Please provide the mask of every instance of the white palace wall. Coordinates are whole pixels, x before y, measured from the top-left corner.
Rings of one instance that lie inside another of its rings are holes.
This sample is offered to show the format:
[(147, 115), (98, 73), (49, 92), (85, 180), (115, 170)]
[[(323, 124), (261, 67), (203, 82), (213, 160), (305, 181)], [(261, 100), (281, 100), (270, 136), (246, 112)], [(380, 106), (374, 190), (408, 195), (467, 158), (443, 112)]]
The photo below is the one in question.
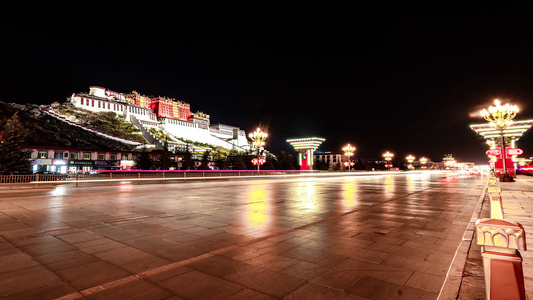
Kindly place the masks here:
[(211, 131), (209, 127), (205, 128), (200, 128), (198, 124), (193, 123), (170, 118), (162, 118), (158, 120), (157, 115), (149, 109), (130, 104), (125, 101), (121, 101), (120, 94), (97, 87), (91, 87), (90, 94), (72, 94), (70, 101), (73, 106), (95, 112), (113, 112), (124, 116), (127, 121), (131, 121), (128, 116), (133, 115), (143, 126), (154, 127), (167, 131), (170, 135), (188, 140), (200, 142), (228, 149), (237, 147), (243, 150), (249, 147), (244, 130), (239, 130), (238, 135), (236, 140), (231, 140), (233, 133), (229, 130), (237, 127), (220, 124)]

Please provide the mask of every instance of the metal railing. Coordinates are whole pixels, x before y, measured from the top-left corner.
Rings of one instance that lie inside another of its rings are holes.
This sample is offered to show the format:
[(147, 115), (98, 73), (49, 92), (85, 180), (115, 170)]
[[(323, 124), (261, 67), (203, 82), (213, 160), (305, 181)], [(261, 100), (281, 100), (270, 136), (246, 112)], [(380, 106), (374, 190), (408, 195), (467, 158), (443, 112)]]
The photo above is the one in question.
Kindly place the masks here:
[(27, 184), (35, 182), (48, 182), (65, 181), (70, 175), (52, 174), (26, 174), (24, 175), (0, 175), (0, 184)]
[(40, 184), (53, 183), (57, 184), (66, 183), (74, 183), (78, 185), (82, 183), (103, 183), (111, 184), (122, 181), (133, 181), (139, 184), (142, 182), (151, 182), (158, 181), (162, 182), (169, 181), (211, 180), (234, 179), (245, 178), (278, 176), (317, 173), (316, 171), (301, 171), (297, 170), (281, 171), (255, 171), (251, 170), (229, 171), (138, 171), (107, 171), (92, 173), (50, 174), (9, 175), (0, 175), (0, 184)]
[(397, 173), (399, 172), (381, 171), (324, 171), (276, 170), (266, 170), (262, 171), (252, 170), (232, 170), (202, 171), (198, 170), (190, 171), (166, 171), (129, 170), (125, 171), (99, 171), (95, 173), (46, 174), (16, 175), (0, 175), (0, 185), (5, 185), (32, 184), (36, 185), (45, 184), (60, 184), (73, 183), (77, 186), (81, 184), (111, 184), (123, 181), (128, 181), (139, 184), (144, 182), (151, 183), (172, 181), (183, 182), (194, 180), (222, 180), (264, 178), (271, 178), (293, 176), (310, 176), (319, 175), (323, 176), (362, 175), (375, 175)]

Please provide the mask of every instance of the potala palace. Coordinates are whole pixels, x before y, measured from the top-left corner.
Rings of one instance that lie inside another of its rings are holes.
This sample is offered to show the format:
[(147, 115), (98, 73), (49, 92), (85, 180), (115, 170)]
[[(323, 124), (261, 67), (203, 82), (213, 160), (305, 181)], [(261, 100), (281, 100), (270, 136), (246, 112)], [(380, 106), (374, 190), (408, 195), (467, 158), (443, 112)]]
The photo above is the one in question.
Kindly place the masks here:
[[(150, 97), (142, 95), (134, 91), (128, 94), (116, 92), (97, 86), (91, 86), (88, 93), (73, 93), (69, 100), (73, 106), (94, 112), (113, 112), (124, 116), (125, 120), (130, 122), (140, 129), (144, 137), (155, 147), (161, 149), (164, 141), (154, 135), (154, 129), (168, 135), (173, 141), (168, 142), (169, 149), (182, 148), (190, 141), (241, 152), (249, 150), (250, 146), (244, 130), (234, 126), (219, 124), (210, 124), (210, 115), (201, 112), (191, 113), (190, 104), (166, 97)], [(53, 106), (48, 111), (53, 114)]]

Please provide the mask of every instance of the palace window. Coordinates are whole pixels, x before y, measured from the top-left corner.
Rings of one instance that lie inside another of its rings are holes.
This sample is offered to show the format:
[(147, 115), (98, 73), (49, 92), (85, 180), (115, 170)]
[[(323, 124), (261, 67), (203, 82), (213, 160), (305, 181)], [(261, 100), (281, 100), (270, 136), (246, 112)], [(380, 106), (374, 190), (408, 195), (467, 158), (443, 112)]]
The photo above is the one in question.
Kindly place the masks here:
[(105, 160), (105, 153), (98, 153), (98, 160)]
[(48, 157), (48, 151), (38, 151), (38, 156), (36, 157), (43, 159), (47, 159)]
[(84, 152), (83, 155), (83, 160), (90, 160), (91, 158), (91, 153), (89, 152)]
[(76, 152), (70, 152), (69, 154), (69, 158), (72, 160), (77, 160), (78, 158), (78, 153)]

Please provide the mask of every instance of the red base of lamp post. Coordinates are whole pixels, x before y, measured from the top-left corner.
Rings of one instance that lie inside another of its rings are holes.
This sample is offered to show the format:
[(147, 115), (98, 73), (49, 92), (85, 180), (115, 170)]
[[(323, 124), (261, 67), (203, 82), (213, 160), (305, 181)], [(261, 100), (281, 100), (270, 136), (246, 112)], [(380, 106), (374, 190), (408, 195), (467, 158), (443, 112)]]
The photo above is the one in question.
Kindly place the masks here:
[(505, 175), (504, 173), (500, 179), (501, 182), (513, 182), (515, 181), (513, 177), (507, 173), (505, 173)]

